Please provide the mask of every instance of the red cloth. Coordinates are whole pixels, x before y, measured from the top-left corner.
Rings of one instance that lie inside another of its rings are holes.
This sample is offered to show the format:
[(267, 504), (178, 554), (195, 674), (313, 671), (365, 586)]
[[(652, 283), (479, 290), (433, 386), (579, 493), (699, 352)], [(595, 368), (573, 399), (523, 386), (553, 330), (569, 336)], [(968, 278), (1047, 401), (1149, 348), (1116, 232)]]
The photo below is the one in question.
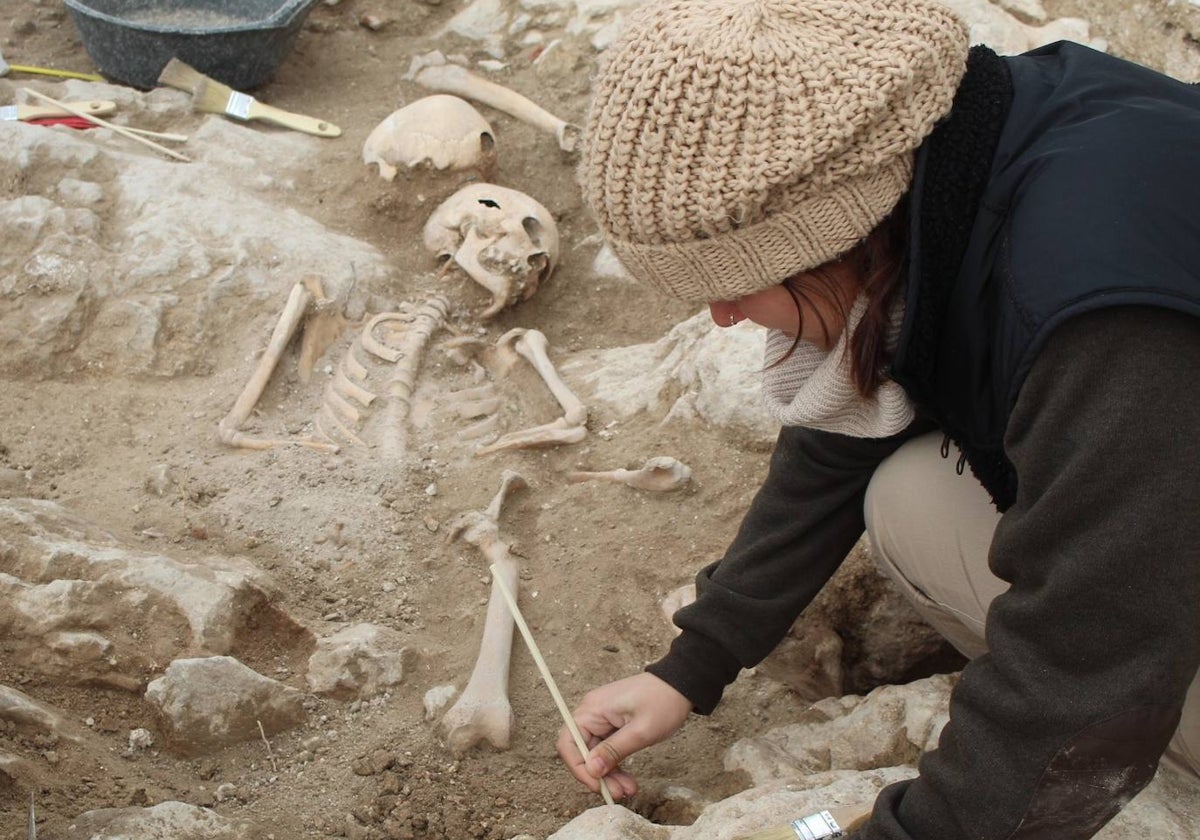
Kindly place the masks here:
[(72, 128), (81, 129), (87, 129), (99, 127), (98, 125), (84, 118), (76, 116), (64, 116), (60, 117), (49, 117), (31, 120), (26, 121), (31, 124), (44, 125), (65, 125)]

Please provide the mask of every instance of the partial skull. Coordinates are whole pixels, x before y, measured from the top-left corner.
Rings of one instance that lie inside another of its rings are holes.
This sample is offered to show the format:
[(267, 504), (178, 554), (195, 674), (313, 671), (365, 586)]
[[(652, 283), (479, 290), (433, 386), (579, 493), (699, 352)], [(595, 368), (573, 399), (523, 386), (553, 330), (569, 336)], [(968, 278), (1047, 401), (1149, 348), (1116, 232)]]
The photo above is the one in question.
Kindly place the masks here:
[(448, 198), (431, 215), (424, 228), (424, 244), (449, 268), (455, 265), (492, 294), (493, 302), (479, 316), (484, 319), (491, 318), (509, 305), (532, 296), (542, 282), (552, 273), (559, 257), (559, 236), (554, 218), (543, 205), (524, 193), (492, 184), (480, 183), (466, 186)]
[(363, 146), (363, 160), (367, 165), (378, 164), (380, 176), (389, 181), (394, 179), (400, 167), (414, 168), (423, 166), (441, 170), (476, 170), (488, 178), (496, 160), (495, 139), (491, 126), (469, 102), (451, 95), (432, 95), (417, 100), (394, 112), (374, 128)]

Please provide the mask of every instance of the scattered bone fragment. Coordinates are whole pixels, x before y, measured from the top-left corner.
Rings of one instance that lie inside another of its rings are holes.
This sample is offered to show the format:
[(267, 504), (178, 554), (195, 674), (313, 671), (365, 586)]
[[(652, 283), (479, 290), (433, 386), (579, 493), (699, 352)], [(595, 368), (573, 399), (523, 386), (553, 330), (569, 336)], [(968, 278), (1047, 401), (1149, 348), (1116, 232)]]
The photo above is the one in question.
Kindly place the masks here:
[(410, 169), (424, 166), (446, 171), (475, 170), (485, 179), (489, 178), (496, 161), (495, 136), (490, 125), (469, 102), (456, 96), (437, 94), (418, 99), (394, 112), (376, 126), (369, 135), (363, 147), (363, 161), (368, 165), (377, 164), (381, 178), (392, 182), (401, 166)]
[(153, 735), (148, 729), (139, 727), (130, 731), (128, 736), (127, 743), (126, 754), (132, 754), (141, 751), (147, 750), (154, 746), (155, 741)]
[(638, 489), (653, 492), (667, 492), (680, 489), (688, 484), (692, 475), (691, 468), (671, 456), (657, 456), (646, 460), (640, 469), (619, 469), (604, 471), (577, 471), (568, 473), (566, 478), (569, 483), (576, 483), (597, 480), (619, 483)]
[(445, 200), (429, 217), (423, 231), (424, 245), (448, 268), (456, 266), (492, 294), (493, 301), (479, 316), (486, 321), (506, 307), (532, 296), (553, 271), (559, 257), (559, 236), (556, 222), (548, 210), (533, 198), (519, 191), (486, 183), (476, 183), (462, 188)]
[[(468, 682), (460, 697), (441, 719), (440, 726), (453, 753), (461, 754), (484, 741), (499, 750), (508, 750), (513, 722), (513, 714), (507, 694), (514, 621), (497, 583), (493, 580), (478, 658)], [(461, 514), (452, 524), (447, 541), (462, 539), (479, 549), (489, 565), (494, 565), (511, 592), (516, 592), (519, 584), (518, 567), (509, 550), (509, 545), (500, 539), (498, 519), (506, 498), (512, 491), (528, 486), (523, 477), (508, 469), (502, 473), (501, 487), (485, 511)]]
[(475, 75), (463, 67), (448, 63), (426, 65), (415, 73), (414, 81), (428, 89), (477, 101), (506, 113), (536, 128), (554, 135), (560, 148), (565, 152), (571, 153), (577, 150), (582, 133), (580, 127), (556, 116), (526, 97), (508, 88)]
[(339, 302), (326, 296), (320, 279), (310, 275), (301, 281), (312, 297), (304, 322), (301, 338), (301, 345), (297, 362), (298, 375), (301, 382), (307, 384), (311, 379), (312, 372), (317, 362), (334, 342), (342, 335), (347, 323)]
[(448, 684), (434, 687), (426, 692), (423, 698), (424, 716), (426, 721), (436, 720), (444, 711), (457, 692), (456, 686)]

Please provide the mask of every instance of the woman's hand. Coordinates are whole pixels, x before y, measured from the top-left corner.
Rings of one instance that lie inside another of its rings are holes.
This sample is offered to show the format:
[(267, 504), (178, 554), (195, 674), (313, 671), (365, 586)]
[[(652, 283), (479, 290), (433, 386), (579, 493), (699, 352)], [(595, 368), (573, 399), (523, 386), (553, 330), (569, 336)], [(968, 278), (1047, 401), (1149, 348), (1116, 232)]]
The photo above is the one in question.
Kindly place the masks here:
[(605, 685), (588, 693), (572, 715), (589, 749), (587, 760), (581, 757), (569, 730), (564, 726), (557, 741), (558, 753), (572, 774), (592, 791), (599, 792), (599, 778), (604, 777), (614, 798), (621, 799), (637, 793), (637, 784), (633, 776), (617, 767), (622, 760), (637, 751), (664, 740), (680, 728), (692, 710), (692, 704), (686, 697), (650, 672), (640, 674)]

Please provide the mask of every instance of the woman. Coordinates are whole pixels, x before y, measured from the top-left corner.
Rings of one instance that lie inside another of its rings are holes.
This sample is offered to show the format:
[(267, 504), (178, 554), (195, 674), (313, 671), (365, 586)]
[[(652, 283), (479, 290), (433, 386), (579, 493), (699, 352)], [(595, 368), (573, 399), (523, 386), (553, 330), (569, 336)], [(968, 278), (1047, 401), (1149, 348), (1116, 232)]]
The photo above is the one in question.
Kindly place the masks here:
[(707, 303), (718, 326), (749, 319), (769, 329), (763, 395), (782, 428), (766, 480), (723, 559), (698, 573), (698, 599), (674, 616), (681, 632), (665, 656), (641, 673), (588, 693), (574, 715), (591, 748), (585, 764), (564, 732), (558, 750), (573, 774), (594, 791), (602, 775), (617, 795), (633, 795), (637, 783), (617, 763), (676, 731), (691, 712), (711, 713), (727, 684), (770, 652), (866, 529), (880, 561), (932, 622), (973, 661), (964, 669), (938, 749), (922, 758), (918, 778), (886, 788), (856, 838), (902, 840), (1086, 838), (1098, 831), (1152, 776), (1165, 750), (1193, 773), (1200, 769), (1200, 701), (1184, 704), (1200, 664), (1200, 420), (1200, 90), (1069, 42), (1008, 58), (968, 44), (964, 24), (934, 0), (654, 0), (634, 13), (597, 74), (579, 175), (584, 198), (613, 249), (634, 276), (671, 296)]

